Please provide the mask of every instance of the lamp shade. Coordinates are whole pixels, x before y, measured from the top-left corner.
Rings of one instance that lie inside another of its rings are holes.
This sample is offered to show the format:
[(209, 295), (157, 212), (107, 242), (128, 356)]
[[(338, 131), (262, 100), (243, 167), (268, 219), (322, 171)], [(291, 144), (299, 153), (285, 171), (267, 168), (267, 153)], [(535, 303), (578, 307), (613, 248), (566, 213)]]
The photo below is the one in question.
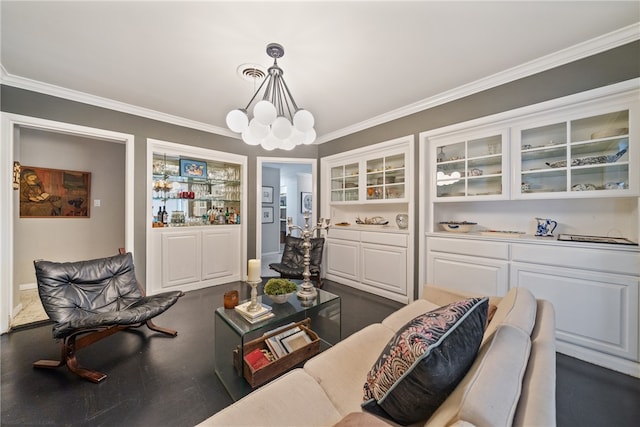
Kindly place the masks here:
[(294, 114), (293, 121), (295, 128), (301, 131), (301, 132), (305, 132), (313, 128), (314, 124), (314, 117), (308, 110), (300, 109)]
[(251, 133), (254, 137), (258, 139), (262, 139), (266, 137), (269, 133), (269, 126), (265, 125), (258, 121), (258, 120), (255, 116), (249, 123), (249, 129)]
[(249, 122), (247, 114), (242, 110), (238, 109), (234, 109), (227, 114), (226, 119), (226, 123), (230, 130), (234, 132), (241, 133), (247, 129)]
[(261, 139), (259, 139), (253, 135), (253, 134), (249, 128), (246, 129), (246, 130), (242, 132), (242, 138), (245, 143), (249, 145), (254, 146), (260, 145), (261, 141)]
[(279, 148), (281, 142), (282, 141), (277, 138), (271, 133), (269, 133), (267, 137), (261, 142), (261, 145), (265, 150), (270, 151), (275, 150), (273, 149)]
[(309, 145), (313, 143), (315, 141), (316, 137), (316, 132), (313, 128), (305, 132), (305, 137), (303, 141), (304, 146), (305, 145)]
[(278, 116), (272, 124), (272, 129), (274, 136), (282, 140), (289, 138), (292, 132), (292, 126), (288, 119), (283, 116)]
[(253, 112), (254, 118), (264, 125), (269, 125), (275, 120), (277, 116), (277, 112), (275, 106), (270, 102), (266, 100), (262, 100), (257, 103), (254, 107)]

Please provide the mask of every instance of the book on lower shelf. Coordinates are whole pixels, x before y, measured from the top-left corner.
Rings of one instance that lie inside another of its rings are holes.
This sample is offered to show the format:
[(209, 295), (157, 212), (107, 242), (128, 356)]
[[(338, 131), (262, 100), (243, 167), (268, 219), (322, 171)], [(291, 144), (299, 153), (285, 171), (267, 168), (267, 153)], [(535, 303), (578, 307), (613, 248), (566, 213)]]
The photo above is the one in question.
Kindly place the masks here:
[(255, 370), (257, 370), (267, 365), (271, 362), (265, 353), (260, 349), (255, 349), (244, 356), (246, 362)]

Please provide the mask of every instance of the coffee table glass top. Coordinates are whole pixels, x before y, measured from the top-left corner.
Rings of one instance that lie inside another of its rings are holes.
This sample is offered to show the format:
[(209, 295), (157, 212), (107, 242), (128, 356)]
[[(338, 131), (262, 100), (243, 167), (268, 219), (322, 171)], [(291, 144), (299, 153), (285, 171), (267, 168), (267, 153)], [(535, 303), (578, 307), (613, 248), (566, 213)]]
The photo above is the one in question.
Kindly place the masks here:
[(274, 315), (262, 321), (251, 323), (240, 314), (233, 309), (227, 309), (220, 307), (216, 310), (219, 316), (223, 319), (240, 335), (245, 335), (293, 316), (299, 313), (316, 310), (320, 307), (332, 301), (339, 299), (339, 296), (317, 288), (318, 297), (313, 301), (304, 305), (294, 294), (290, 296), (287, 302), (281, 304), (275, 303), (266, 294), (258, 296), (258, 302), (270, 306)]

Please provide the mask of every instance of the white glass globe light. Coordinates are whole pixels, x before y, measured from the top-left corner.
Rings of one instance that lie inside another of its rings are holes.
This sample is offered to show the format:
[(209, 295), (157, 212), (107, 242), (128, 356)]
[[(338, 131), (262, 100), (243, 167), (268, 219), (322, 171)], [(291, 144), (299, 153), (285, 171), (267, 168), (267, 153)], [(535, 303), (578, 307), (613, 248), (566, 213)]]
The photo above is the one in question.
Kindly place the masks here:
[(245, 143), (249, 145), (254, 146), (260, 145), (261, 141), (261, 139), (259, 139), (253, 135), (253, 134), (248, 127), (246, 130), (242, 132), (242, 138)]
[(242, 110), (238, 109), (234, 109), (228, 113), (226, 117), (226, 121), (228, 128), (234, 132), (241, 133), (247, 129), (249, 121), (246, 113)]
[(296, 146), (295, 142), (291, 141), (291, 139), (286, 139), (282, 141), (281, 142), (279, 149), (290, 151)]
[(261, 142), (261, 146), (267, 151), (271, 151), (279, 147), (281, 141), (277, 138), (271, 133), (269, 133), (267, 137)]
[(254, 107), (253, 112), (254, 118), (264, 125), (269, 125), (275, 120), (277, 116), (277, 112), (275, 106), (270, 102), (266, 100), (262, 100), (257, 103)]
[(300, 109), (294, 115), (293, 119), (293, 123), (296, 129), (300, 130), (302, 132), (308, 131), (313, 128), (314, 124), (314, 116), (310, 112), (306, 110)]
[(292, 132), (292, 126), (288, 119), (283, 116), (278, 116), (272, 124), (272, 131), (274, 136), (282, 140), (289, 138)]
[(313, 128), (304, 133), (305, 136), (303, 142), (304, 145), (309, 145), (313, 143), (315, 141), (316, 137), (316, 133), (314, 129)]
[(253, 136), (257, 139), (263, 139), (268, 136), (270, 131), (269, 127), (261, 123), (254, 117), (249, 123), (249, 129)]
[(301, 132), (294, 127), (293, 126), (291, 135), (289, 138), (290, 141), (294, 143), (294, 145), (302, 145), (305, 138), (305, 133)]

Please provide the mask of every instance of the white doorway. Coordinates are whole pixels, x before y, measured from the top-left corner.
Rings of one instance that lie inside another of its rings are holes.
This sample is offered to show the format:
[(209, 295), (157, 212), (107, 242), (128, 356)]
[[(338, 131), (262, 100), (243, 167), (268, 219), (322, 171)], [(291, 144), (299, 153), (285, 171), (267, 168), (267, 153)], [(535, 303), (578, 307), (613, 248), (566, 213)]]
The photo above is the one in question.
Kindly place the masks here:
[(2, 171), (0, 190), (0, 257), (2, 264), (0, 271), (0, 333), (6, 333), (9, 329), (10, 323), (20, 305), (16, 301), (17, 294), (14, 281), (15, 275), (15, 261), (14, 218), (16, 214), (18, 200), (17, 191), (12, 188), (12, 172), (14, 161), (20, 160), (20, 131), (26, 129), (62, 134), (113, 143), (124, 144), (125, 157), (124, 200), (124, 225), (125, 247), (133, 253), (133, 199), (134, 139), (133, 135), (41, 119), (32, 117), (2, 113), (2, 139), (4, 143), (0, 145), (0, 167)]
[[(304, 194), (307, 199), (309, 192), (314, 206), (316, 206), (317, 170), (317, 159), (310, 159), (258, 157), (257, 162), (256, 234), (256, 258), (261, 259), (262, 277), (273, 277), (279, 275), (268, 268), (269, 263), (279, 262), (282, 255), (284, 237), (287, 233), (286, 225), (287, 217), (292, 217), (293, 223), (297, 225), (303, 225), (302, 220), (301, 198)], [(315, 217), (315, 209), (312, 209), (312, 224)]]

